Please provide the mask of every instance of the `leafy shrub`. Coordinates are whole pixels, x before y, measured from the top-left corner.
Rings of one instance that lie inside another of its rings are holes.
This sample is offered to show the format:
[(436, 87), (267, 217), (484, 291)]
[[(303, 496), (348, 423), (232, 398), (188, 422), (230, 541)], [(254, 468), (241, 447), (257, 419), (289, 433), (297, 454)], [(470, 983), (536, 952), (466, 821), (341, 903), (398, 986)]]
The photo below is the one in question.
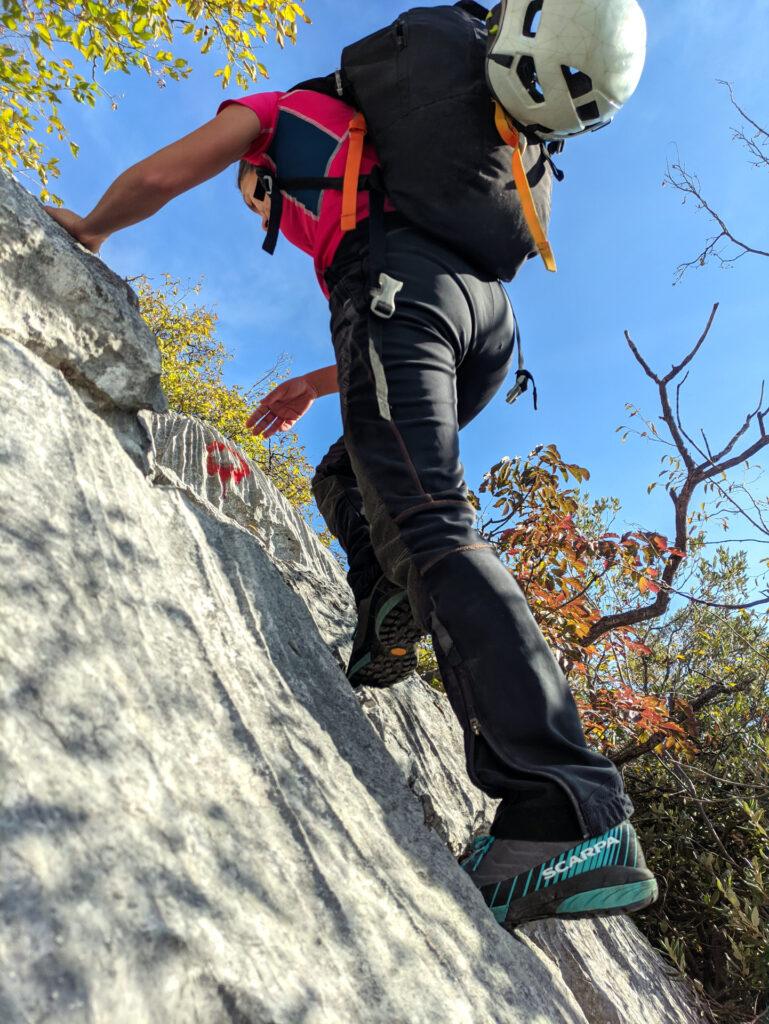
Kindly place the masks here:
[(312, 502), (310, 483), (313, 472), (295, 433), (283, 432), (268, 440), (254, 436), (245, 428), (245, 421), (253, 408), (280, 376), (286, 376), (275, 366), (259, 381), (245, 392), (237, 385), (227, 386), (223, 380), (224, 365), (231, 358), (222, 342), (216, 338), (217, 315), (205, 306), (188, 304), (189, 293), (198, 294), (201, 286), (187, 288), (166, 274), (161, 285), (155, 287), (147, 277), (135, 278), (142, 316), (157, 340), (161, 352), (162, 370), (161, 383), (171, 409), (184, 415), (197, 416), (209, 423), (240, 447), (246, 456), (254, 461), (295, 507), (308, 511)]

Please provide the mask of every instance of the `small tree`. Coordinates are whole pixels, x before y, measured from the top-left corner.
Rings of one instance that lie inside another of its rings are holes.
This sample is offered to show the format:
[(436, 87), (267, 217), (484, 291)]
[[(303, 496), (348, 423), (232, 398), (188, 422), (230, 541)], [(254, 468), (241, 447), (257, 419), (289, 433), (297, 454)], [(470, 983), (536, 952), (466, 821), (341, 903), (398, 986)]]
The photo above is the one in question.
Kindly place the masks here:
[(147, 276), (133, 279), (139, 298), (141, 313), (158, 342), (162, 363), (162, 385), (171, 409), (184, 415), (197, 416), (209, 423), (240, 447), (245, 455), (256, 462), (294, 507), (307, 510), (312, 502), (310, 483), (312, 468), (307, 461), (296, 434), (290, 432), (280, 433), (267, 440), (252, 435), (245, 427), (245, 420), (259, 400), (281, 377), (285, 377), (284, 357), (244, 393), (237, 385), (229, 386), (222, 381), (225, 362), (231, 358), (222, 342), (215, 337), (217, 315), (206, 306), (188, 304), (189, 293), (199, 294), (200, 285), (185, 289), (179, 281), (165, 274), (161, 286), (154, 286)]
[[(109, 94), (99, 77), (113, 71), (129, 73), (136, 68), (154, 77), (160, 87), (168, 80), (186, 79), (192, 70), (186, 58), (173, 53), (181, 35), (189, 38), (205, 54), (213, 50), (220, 54), (221, 63), (214, 73), (225, 88), (232, 74), (242, 88), (268, 72), (254, 51), (273, 35), (279, 45), (296, 40), (297, 20), (307, 20), (301, 6), (292, 0), (240, 0), (227, 4), (203, 0), (132, 0), (128, 4), (110, 0), (81, 0), (67, 5), (51, 0), (0, 0), (0, 166), (21, 167), (36, 174), (43, 186), (59, 174), (57, 158), (47, 157), (43, 141), (34, 134), (39, 123), (62, 141), (69, 137), (59, 113), (62, 95), (93, 107), (98, 97)], [(42, 201), (56, 200), (44, 187), (41, 193)], [(77, 143), (69, 141), (73, 155), (77, 155)]]

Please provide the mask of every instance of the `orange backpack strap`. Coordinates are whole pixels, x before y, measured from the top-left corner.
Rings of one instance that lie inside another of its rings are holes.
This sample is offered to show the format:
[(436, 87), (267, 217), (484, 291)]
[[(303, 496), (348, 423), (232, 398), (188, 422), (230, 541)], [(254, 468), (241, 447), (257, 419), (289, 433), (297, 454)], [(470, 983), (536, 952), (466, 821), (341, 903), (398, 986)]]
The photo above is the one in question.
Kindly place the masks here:
[(347, 159), (345, 168), (342, 195), (341, 231), (346, 232), (354, 229), (357, 224), (357, 209), (358, 191), (362, 158), (367, 127), (365, 118), (362, 113), (357, 113), (350, 122), (349, 129), (350, 138)]
[(499, 103), (495, 101), (495, 123), (500, 136), (513, 150), (512, 171), (527, 226), (546, 268), (553, 273), (557, 270), (553, 252), (539, 218), (522, 160), (520, 138), (518, 131), (510, 122), (506, 113)]

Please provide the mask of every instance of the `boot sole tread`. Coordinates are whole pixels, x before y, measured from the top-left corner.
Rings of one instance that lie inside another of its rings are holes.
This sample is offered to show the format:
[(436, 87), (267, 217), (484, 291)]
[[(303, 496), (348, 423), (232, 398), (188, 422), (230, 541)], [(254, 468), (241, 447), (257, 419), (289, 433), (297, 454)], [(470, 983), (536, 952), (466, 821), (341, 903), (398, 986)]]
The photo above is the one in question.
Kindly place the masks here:
[[(422, 635), (413, 619), (407, 597), (403, 594), (402, 599), (388, 608), (376, 627), (376, 641), (368, 655), (364, 655), (351, 670), (350, 679), (354, 686), (372, 686), (382, 688), (392, 686), (415, 671), (417, 663), (416, 644)], [(398, 656), (391, 654), (392, 648), (403, 648), (408, 653)]]

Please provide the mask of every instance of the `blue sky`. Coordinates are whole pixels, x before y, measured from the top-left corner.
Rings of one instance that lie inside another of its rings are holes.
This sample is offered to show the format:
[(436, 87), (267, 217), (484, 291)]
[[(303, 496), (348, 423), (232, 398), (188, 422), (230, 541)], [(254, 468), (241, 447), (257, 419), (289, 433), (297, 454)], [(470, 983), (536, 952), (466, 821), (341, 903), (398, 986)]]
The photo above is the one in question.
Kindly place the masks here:
[[(682, 356), (700, 333), (714, 300), (722, 303), (716, 324), (684, 390), (683, 415), (693, 431), (704, 428), (715, 445), (733, 431), (757, 399), (760, 380), (769, 375), (767, 260), (748, 256), (729, 271), (714, 265), (690, 272), (674, 287), (675, 266), (698, 253), (711, 224), (662, 182), (667, 162), (679, 156), (700, 177), (706, 197), (725, 215), (736, 234), (765, 249), (769, 241), (769, 173), (753, 168), (729, 135), (738, 118), (717, 78), (732, 81), (738, 101), (762, 124), (769, 124), (765, 59), (769, 48), (769, 0), (744, 0), (728, 7), (715, 0), (646, 0), (649, 46), (646, 69), (636, 94), (609, 129), (570, 143), (559, 160), (567, 179), (556, 187), (550, 236), (560, 266), (555, 276), (531, 260), (508, 289), (522, 326), (527, 363), (537, 379), (541, 409), (534, 414), (528, 395), (509, 408), (501, 395), (461, 436), (467, 483), (476, 488), (485, 470), (502, 456), (528, 452), (537, 444), (557, 443), (566, 457), (591, 469), (590, 492), (620, 497), (626, 523), (671, 532), (670, 502), (660, 490), (647, 497), (646, 486), (657, 474), (660, 449), (633, 438), (623, 445), (614, 429), (626, 420), (626, 401), (656, 415), (656, 393), (628, 352), (622, 331), (629, 330), (652, 365), (665, 370)], [(309, 259), (282, 240), (273, 259), (263, 254), (257, 219), (243, 207), (228, 171), (173, 202), (152, 219), (114, 236), (101, 251), (106, 262), (122, 276), (169, 273), (182, 279), (204, 279), (202, 301), (217, 308), (221, 337), (236, 357), (227, 372), (228, 381), (248, 386), (284, 351), (292, 357), (294, 374), (332, 362), (327, 310)], [(81, 148), (77, 161), (61, 148), (62, 175), (55, 189), (69, 207), (85, 215), (120, 171), (212, 117), (221, 98), (241, 93), (235, 86), (223, 92), (212, 76), (218, 60), (196, 56), (192, 78), (160, 88), (143, 74), (107, 76), (105, 85), (117, 94), (117, 110), (105, 101), (93, 109), (66, 106), (64, 119)], [(271, 45), (261, 54), (271, 78), (251, 89), (286, 89), (298, 80), (336, 68), (341, 46), (391, 20), (405, 5), (397, 0), (370, 4), (341, 0), (309, 0), (306, 9), (314, 23), (301, 28), (298, 45), (282, 51)], [(320, 400), (298, 426), (310, 460), (317, 462), (341, 431), (336, 398)]]

